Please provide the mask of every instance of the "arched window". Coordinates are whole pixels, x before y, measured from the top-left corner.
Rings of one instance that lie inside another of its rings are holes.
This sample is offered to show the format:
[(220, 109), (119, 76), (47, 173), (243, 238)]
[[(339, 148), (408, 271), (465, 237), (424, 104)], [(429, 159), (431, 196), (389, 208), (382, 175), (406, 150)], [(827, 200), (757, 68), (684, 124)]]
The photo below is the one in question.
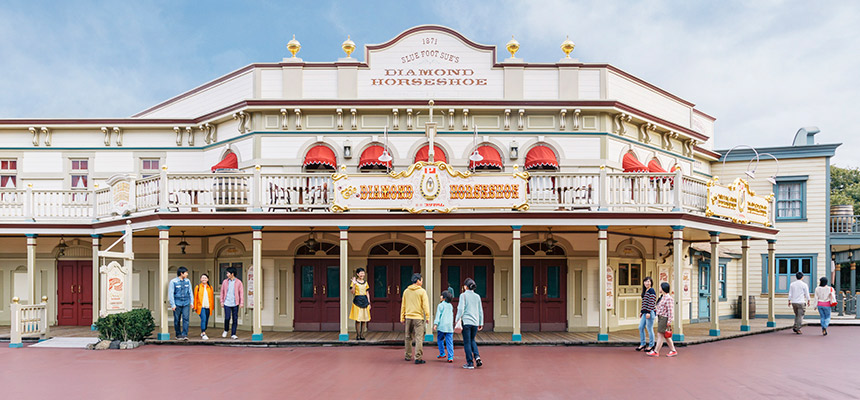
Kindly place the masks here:
[(361, 154), (358, 167), (361, 172), (373, 171), (386, 171), (392, 167), (392, 161), (380, 161), (379, 158), (383, 155), (384, 149), (382, 145), (375, 144), (366, 148)]
[(461, 243), (453, 244), (447, 247), (443, 251), (442, 255), (465, 256), (492, 256), (492, 252), (490, 248), (482, 244), (471, 242), (463, 242)]
[(370, 251), (369, 255), (419, 255), (417, 248), (411, 245), (399, 242), (387, 242), (374, 246)]
[(544, 145), (539, 145), (530, 149), (527, 154), (524, 166), (524, 170), (535, 171), (556, 171), (560, 168), (555, 154), (552, 149)]
[(561, 246), (555, 245), (553, 247), (549, 247), (545, 241), (541, 241), (521, 246), (521, 256), (534, 256), (538, 255), (559, 256), (563, 256), (566, 254), (564, 249)]
[(340, 249), (338, 245), (332, 243), (324, 242), (317, 241), (312, 247), (304, 244), (300, 245), (296, 252), (296, 256), (305, 256), (309, 255), (322, 256), (331, 256), (340, 255)]

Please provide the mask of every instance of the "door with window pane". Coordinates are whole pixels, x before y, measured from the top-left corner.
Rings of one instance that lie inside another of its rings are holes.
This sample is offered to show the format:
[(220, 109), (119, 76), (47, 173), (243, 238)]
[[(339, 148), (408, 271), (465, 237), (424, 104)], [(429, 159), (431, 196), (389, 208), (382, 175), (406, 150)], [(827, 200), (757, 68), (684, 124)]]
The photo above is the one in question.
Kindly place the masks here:
[(368, 324), (368, 330), (381, 331), (403, 330), (404, 325), (400, 323), (400, 315), (403, 292), (411, 283), (411, 278), (413, 274), (420, 271), (420, 261), (416, 259), (368, 259), (368, 279), (370, 287), (371, 320)]
[(297, 259), (295, 264), (296, 284), (295, 309), (295, 318), (294, 325), (296, 330), (309, 331), (334, 331), (339, 330), (339, 314), (340, 310), (339, 299), (340, 286), (339, 259)]
[(564, 331), (567, 327), (567, 270), (563, 259), (554, 260), (550, 259), (527, 259), (522, 261), (521, 270), (521, 327), (522, 331)]
[[(452, 288), (454, 299), (452, 303), (455, 310), (455, 319), (456, 317), (456, 310), (459, 304), (459, 297), (463, 290), (463, 283), (466, 278), (472, 278), (476, 283), (477, 287), (475, 291), (482, 298), (482, 306), (484, 317), (484, 331), (491, 331), (494, 325), (493, 306), (493, 272), (494, 268), (492, 259), (442, 259), (441, 276), (443, 284), (442, 289)], [(434, 296), (440, 296), (437, 292)]]

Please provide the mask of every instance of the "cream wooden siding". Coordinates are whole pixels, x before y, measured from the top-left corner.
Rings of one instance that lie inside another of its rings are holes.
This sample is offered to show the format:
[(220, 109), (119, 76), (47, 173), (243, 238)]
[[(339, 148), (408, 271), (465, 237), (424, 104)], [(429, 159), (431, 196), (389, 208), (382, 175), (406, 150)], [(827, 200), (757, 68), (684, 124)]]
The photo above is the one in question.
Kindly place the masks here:
[(249, 98), (253, 98), (253, 71), (249, 71), (211, 87), (140, 116), (142, 118), (190, 118), (197, 117)]
[(583, 100), (593, 100), (600, 99), (600, 70), (594, 69), (581, 69), (579, 72), (579, 98)]
[(333, 99), (337, 98), (337, 69), (304, 69), (303, 74), (302, 88), (303, 90), (303, 98), (308, 99)]
[[(780, 230), (777, 237), (776, 254), (818, 254), (815, 261), (816, 275), (810, 281), (813, 287), (817, 285), (818, 278), (825, 275), (830, 263), (826, 258), (827, 249), (826, 244), (827, 230), (826, 211), (826, 161), (824, 157), (817, 158), (785, 159), (779, 161), (779, 176), (790, 176), (807, 175), (806, 188), (806, 221), (798, 222), (777, 221), (775, 227)], [(767, 255), (767, 242), (762, 240), (752, 240), (750, 244), (750, 293), (757, 296), (757, 314), (767, 314), (767, 300), (761, 297), (762, 289), (762, 254)], [(773, 192), (773, 186), (765, 179), (776, 173), (776, 163), (770, 158), (760, 161), (756, 170), (757, 179), (751, 182), (751, 189), (762, 196)], [(717, 163), (712, 166), (713, 174), (724, 184), (730, 183), (734, 178), (743, 176), (749, 161), (738, 162)], [(777, 314), (792, 314), (787, 304), (787, 294), (777, 294), (775, 306)]]
[(559, 91), (558, 84), (559, 74), (557, 69), (525, 69), (523, 72), (523, 98), (529, 100), (541, 99), (542, 100), (557, 100)]
[(264, 99), (274, 99), (283, 98), (283, 71), (280, 69), (264, 69), (260, 71), (260, 97)]
[(662, 94), (611, 71), (607, 71), (607, 99), (615, 99), (646, 112), (682, 126), (689, 128), (691, 124), (691, 108)]

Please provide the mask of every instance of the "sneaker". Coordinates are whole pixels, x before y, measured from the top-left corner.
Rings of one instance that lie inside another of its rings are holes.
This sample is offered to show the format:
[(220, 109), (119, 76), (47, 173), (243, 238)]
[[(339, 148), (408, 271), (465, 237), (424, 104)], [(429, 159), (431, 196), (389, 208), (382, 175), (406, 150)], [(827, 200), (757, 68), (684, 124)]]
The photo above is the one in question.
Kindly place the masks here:
[(448, 359), (447, 360), (448, 363), (453, 363), (453, 358), (450, 358)]
[(464, 364), (462, 367), (462, 368), (467, 369), (474, 369), (475, 367), (471, 364)]
[(231, 335), (231, 339), (235, 340), (239, 338), (238, 337), (237, 335)]
[(202, 340), (208, 340), (209, 338), (204, 332), (202, 335)]
[(187, 341), (189, 340), (187, 336), (183, 336), (182, 339), (183, 341)]
[(824, 330), (823, 328), (823, 336), (827, 336), (828, 334), (826, 327)]
[(412, 360), (413, 359), (409, 357), (405, 357), (404, 360), (408, 362), (411, 362)]
[(180, 341), (183, 339), (181, 336), (176, 336), (175, 340)]
[(659, 357), (659, 353), (658, 353), (654, 351), (650, 351), (646, 353), (647, 356), (654, 357)]
[(418, 359), (414, 361), (414, 363), (419, 365), (421, 364), (425, 364), (426, 362), (426, 361), (422, 359)]
[(667, 355), (667, 357), (674, 357), (678, 355), (677, 351), (670, 351)]
[(438, 354), (437, 359), (442, 359), (447, 357), (444, 355), (439, 355)]
[(223, 331), (221, 336), (223, 337), (221, 338), (226, 338), (228, 334), (228, 332), (227, 331)]
[(479, 356), (475, 361), (476, 367), (480, 367), (484, 364), (482, 364), (482, 361)]

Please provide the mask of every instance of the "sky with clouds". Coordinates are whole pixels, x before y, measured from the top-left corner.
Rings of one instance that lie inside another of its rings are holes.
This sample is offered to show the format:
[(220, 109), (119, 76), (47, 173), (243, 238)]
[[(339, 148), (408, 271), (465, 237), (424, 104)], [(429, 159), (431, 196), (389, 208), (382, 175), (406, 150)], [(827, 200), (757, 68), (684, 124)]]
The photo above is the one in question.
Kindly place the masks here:
[(363, 45), (385, 42), (404, 30), (419, 24), (437, 24), (452, 27), (476, 42), (498, 46), (498, 58), (506, 57), (503, 47), (513, 33), (522, 46), (517, 56), (529, 62), (554, 62), (563, 56), (559, 46), (567, 34), (577, 45), (573, 55), (584, 62), (609, 63), (696, 104), (697, 108), (717, 118), (716, 148), (726, 148), (741, 143), (756, 146), (789, 145), (799, 127), (814, 125), (822, 129), (816, 140), (822, 143), (841, 142), (834, 164), (860, 168), (860, 137), (853, 122), (860, 104), (860, 1), (827, 2), (762, 0), (752, 1), (572, 1), (568, 0), (500, 1), (435, 0), (431, 2), (237, 1), (83, 1), (65, 2), (5, 0), (0, 15), (0, 118), (39, 117), (124, 117), (253, 62), (276, 62), (287, 56), (286, 43), (294, 33), (303, 45), (299, 55), (306, 61), (333, 61), (343, 56), (339, 44), (350, 34), (358, 47), (358, 57), (363, 58)]

